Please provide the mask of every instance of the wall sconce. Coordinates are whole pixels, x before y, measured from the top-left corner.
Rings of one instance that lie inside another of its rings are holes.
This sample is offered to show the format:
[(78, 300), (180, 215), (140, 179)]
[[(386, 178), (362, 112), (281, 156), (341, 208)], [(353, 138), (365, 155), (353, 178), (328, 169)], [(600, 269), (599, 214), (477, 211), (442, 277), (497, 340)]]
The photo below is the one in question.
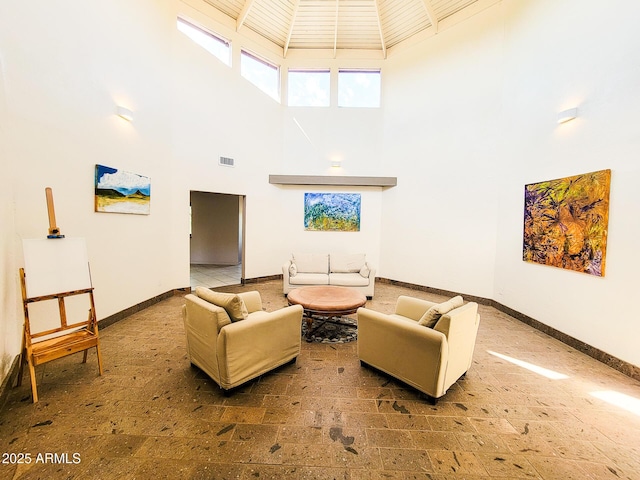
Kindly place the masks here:
[(562, 124), (570, 121), (574, 119), (578, 116), (578, 109), (576, 108), (572, 108), (563, 111), (558, 114), (557, 121), (558, 124)]
[(120, 117), (127, 121), (131, 122), (133, 119), (133, 111), (125, 107), (117, 105), (116, 110), (116, 114)]
[(336, 168), (342, 167), (341, 166), (341, 160), (339, 159), (335, 159), (331, 160), (331, 167)]

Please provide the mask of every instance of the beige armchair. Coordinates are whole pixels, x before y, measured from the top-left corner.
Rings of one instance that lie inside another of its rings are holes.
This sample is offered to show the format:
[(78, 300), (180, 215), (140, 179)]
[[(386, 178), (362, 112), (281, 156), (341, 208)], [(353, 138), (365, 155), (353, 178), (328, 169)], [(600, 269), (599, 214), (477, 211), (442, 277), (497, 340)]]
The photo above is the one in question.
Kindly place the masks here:
[(295, 361), (300, 352), (301, 340), (301, 325), (303, 309), (299, 305), (291, 306), (272, 312), (263, 311), (261, 298), (259, 292), (253, 291), (235, 295), (215, 292), (203, 287), (197, 287), (195, 293), (186, 295), (186, 303), (183, 308), (183, 316), (186, 334), (187, 350), (190, 362), (210, 376), (225, 392), (291, 361)]
[[(358, 356), (362, 364), (367, 364), (392, 376), (428, 395), (435, 404), (460, 377), (465, 375), (471, 364), (480, 319), (477, 303), (472, 302), (463, 304), (461, 297), (456, 297), (462, 305), (450, 310), (440, 307), (445, 305), (405, 296), (399, 296), (394, 314), (385, 314), (365, 308), (358, 309)], [(427, 317), (436, 311), (433, 328), (422, 325)]]

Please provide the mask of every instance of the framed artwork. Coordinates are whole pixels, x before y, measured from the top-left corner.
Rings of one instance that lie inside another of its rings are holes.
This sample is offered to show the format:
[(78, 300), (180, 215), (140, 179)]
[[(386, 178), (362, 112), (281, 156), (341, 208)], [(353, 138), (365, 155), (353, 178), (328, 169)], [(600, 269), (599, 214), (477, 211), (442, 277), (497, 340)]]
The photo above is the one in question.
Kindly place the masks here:
[(605, 272), (611, 170), (603, 170), (589, 173), (525, 185), (523, 261), (538, 263), (603, 277)]
[(305, 230), (312, 231), (340, 231), (351, 232), (360, 230), (361, 194), (339, 193), (304, 193), (304, 224)]
[(103, 165), (96, 165), (95, 174), (95, 212), (120, 213), (146, 215), (150, 214), (150, 178)]

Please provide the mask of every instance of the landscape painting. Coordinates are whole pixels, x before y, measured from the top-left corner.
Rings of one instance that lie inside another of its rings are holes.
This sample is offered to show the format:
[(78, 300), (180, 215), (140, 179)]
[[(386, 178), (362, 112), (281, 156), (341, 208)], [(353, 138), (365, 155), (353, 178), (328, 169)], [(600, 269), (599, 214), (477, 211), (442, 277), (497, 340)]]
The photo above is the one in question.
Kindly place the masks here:
[(526, 185), (525, 190), (524, 225), (523, 260), (581, 272), (600, 277), (604, 276), (607, 240), (611, 170), (603, 170), (595, 172)]
[(304, 222), (305, 230), (314, 231), (339, 231), (352, 232), (360, 230), (361, 194), (335, 193), (305, 193), (304, 198)]
[(150, 178), (103, 165), (96, 165), (95, 174), (95, 212), (101, 212), (135, 214), (146, 215), (150, 214)]

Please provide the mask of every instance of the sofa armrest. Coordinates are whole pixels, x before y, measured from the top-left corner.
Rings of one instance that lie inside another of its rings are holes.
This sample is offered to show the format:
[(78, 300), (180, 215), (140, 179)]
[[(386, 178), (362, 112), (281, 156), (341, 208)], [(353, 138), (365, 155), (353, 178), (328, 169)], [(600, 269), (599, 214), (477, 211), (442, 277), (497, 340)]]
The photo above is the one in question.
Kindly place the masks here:
[(448, 343), (444, 334), (413, 322), (395, 318), (366, 308), (359, 308), (358, 313), (358, 339), (357, 346), (359, 359), (364, 362), (399, 379), (423, 392), (435, 397), (442, 396), (448, 353)]
[(301, 339), (301, 325), (303, 309), (301, 305), (294, 305), (271, 312), (265, 312), (257, 313), (245, 320), (232, 323), (224, 327), (221, 331), (217, 341), (221, 382), (223, 388), (229, 388), (255, 377), (295, 357), (300, 353)]
[(369, 274), (367, 278), (368, 278), (372, 281), (376, 280), (375, 279), (375, 275), (376, 271), (375, 267), (367, 262), (365, 264), (367, 267), (369, 271)]
[(289, 269), (291, 265), (292, 261), (291, 260), (287, 260), (282, 266), (282, 271), (284, 276), (288, 278), (290, 276)]
[(425, 300), (407, 296), (399, 296), (397, 300), (395, 312), (397, 314), (411, 319), (417, 321), (433, 306), (437, 303)]

